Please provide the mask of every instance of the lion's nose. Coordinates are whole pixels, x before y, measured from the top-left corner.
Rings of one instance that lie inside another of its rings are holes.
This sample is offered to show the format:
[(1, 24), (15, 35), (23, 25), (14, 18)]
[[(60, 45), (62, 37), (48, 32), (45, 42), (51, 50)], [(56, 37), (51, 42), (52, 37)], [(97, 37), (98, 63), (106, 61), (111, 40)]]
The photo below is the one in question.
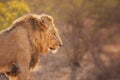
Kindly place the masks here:
[(64, 45), (63, 44), (62, 41), (59, 45), (60, 46)]

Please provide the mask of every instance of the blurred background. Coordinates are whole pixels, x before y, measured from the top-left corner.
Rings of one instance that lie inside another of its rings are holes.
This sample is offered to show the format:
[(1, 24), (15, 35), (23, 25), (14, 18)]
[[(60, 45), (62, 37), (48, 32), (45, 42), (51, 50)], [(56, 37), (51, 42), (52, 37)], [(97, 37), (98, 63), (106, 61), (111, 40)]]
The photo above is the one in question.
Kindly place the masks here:
[(48, 14), (54, 17), (56, 26), (58, 28), (63, 41), (64, 46), (60, 48), (56, 54), (54, 54), (50, 53), (44, 56), (40, 57), (41, 62), (39, 68), (37, 72), (33, 73), (33, 80), (120, 80), (120, 0), (0, 0), (0, 30), (2, 30), (10, 26), (13, 21), (19, 17), (25, 14), (31, 13), (40, 14), (45, 13), (43, 14)]

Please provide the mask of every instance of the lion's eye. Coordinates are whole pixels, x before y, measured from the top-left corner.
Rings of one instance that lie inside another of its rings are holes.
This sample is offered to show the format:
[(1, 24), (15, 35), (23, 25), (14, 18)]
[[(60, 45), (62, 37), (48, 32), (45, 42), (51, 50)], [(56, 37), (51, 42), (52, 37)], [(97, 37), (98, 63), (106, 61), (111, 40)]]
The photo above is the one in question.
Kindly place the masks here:
[(57, 35), (54, 33), (53, 34), (56, 39), (56, 37)]
[(55, 35), (57, 34), (53, 33), (54, 36), (57, 36)]

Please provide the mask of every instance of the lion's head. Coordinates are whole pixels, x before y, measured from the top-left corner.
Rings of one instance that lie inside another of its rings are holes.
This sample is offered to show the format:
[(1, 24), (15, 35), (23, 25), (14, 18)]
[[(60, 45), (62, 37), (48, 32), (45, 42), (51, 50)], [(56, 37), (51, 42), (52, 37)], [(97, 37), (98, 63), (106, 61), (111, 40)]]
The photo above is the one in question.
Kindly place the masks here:
[(38, 15), (34, 14), (28, 14), (30, 15), (26, 15), (17, 19), (12, 26), (17, 24), (17, 25), (19, 24), (24, 26), (28, 32), (30, 37), (32, 36), (32, 40), (31, 40), (33, 44), (38, 51), (42, 53), (47, 53), (45, 52), (52, 51), (54, 53), (56, 52), (58, 48), (62, 45), (62, 41), (60, 37), (57, 29), (54, 23), (54, 19), (50, 16), (45, 14)]
[(47, 51), (52, 51), (54, 54), (61, 45), (62, 47), (62, 41), (59, 35), (57, 28), (55, 27), (53, 18), (51, 16), (44, 14), (41, 15), (36, 15), (31, 19), (30, 20), (31, 22), (30, 23), (32, 24), (32, 28), (34, 31), (34, 38), (33, 40), (34, 44), (39, 51), (39, 52), (44, 53), (49, 52)]

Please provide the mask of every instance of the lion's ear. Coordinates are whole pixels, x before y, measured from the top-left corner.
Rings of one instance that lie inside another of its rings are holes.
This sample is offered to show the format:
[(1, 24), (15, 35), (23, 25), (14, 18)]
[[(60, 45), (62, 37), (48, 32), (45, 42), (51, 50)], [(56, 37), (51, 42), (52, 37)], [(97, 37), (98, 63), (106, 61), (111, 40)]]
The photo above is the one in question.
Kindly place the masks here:
[(52, 23), (52, 19), (53, 21), (52, 17), (44, 14), (41, 15), (36, 17), (31, 18), (30, 21), (31, 24), (34, 30), (38, 29), (38, 28), (42, 31), (43, 31), (47, 30)]
[(43, 16), (42, 14), (40, 20), (42, 25), (45, 25), (43, 26), (49, 28), (50, 24), (51, 26), (52, 21), (52, 17), (51, 17), (47, 15), (43, 14)]
[(40, 23), (42, 22), (37, 18), (32, 18), (31, 17), (30, 22), (32, 26), (33, 30), (37, 30), (40, 29), (42, 31), (46, 30), (45, 29), (44, 25)]

